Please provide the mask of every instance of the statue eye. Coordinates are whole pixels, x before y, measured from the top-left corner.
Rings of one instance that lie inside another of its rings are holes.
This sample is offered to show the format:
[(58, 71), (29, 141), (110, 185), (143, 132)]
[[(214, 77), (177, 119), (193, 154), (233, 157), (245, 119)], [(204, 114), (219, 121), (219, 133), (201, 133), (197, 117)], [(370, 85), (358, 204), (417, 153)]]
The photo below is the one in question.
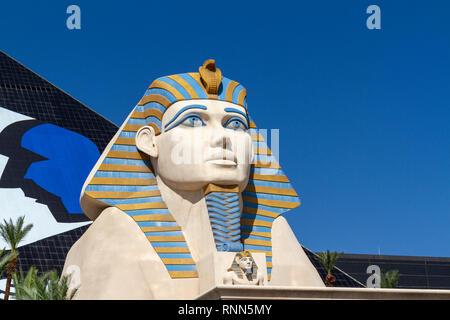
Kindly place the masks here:
[(182, 121), (181, 124), (185, 126), (192, 127), (197, 127), (204, 126), (206, 125), (202, 119), (200, 115), (194, 114), (186, 116)]
[(227, 128), (235, 130), (248, 130), (248, 128), (244, 121), (239, 118), (235, 117), (232, 117), (234, 118), (230, 118), (225, 124), (224, 127)]

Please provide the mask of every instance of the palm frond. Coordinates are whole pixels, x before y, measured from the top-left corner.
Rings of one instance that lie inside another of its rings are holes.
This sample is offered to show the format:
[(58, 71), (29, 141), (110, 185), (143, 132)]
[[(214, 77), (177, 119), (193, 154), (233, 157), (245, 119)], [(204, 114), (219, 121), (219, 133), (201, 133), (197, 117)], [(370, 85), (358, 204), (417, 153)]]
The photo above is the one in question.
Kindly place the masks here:
[(16, 300), (36, 300), (37, 296), (36, 285), (38, 271), (33, 265), (28, 271), (25, 277), (21, 269), (13, 274), (13, 280), (15, 289), (15, 293), (14, 295)]
[(386, 272), (383, 270), (382, 269), (381, 276), (381, 288), (396, 288), (398, 284), (399, 276), (400, 278), (399, 271), (395, 269), (394, 270), (390, 270)]
[(25, 226), (24, 225), (25, 216), (18, 217), (15, 223), (13, 221), (10, 217), (9, 221), (4, 219), (2, 224), (0, 224), (0, 237), (11, 246), (11, 252), (15, 252), (19, 243), (22, 241), (32, 228), (33, 227), (32, 223)]
[(321, 263), (330, 275), (332, 274), (332, 270), (336, 264), (338, 259), (343, 253), (344, 252), (339, 253), (336, 251), (330, 252), (327, 248), (327, 252), (321, 252), (317, 253), (316, 259)]
[(39, 276), (36, 267), (31, 267), (26, 277), (24, 277), (21, 270), (20, 273), (16, 273), (13, 279), (16, 289), (16, 294), (15, 296), (16, 300), (72, 300), (78, 289), (69, 290), (70, 276), (63, 276), (60, 280), (56, 270), (49, 271), (40, 276)]

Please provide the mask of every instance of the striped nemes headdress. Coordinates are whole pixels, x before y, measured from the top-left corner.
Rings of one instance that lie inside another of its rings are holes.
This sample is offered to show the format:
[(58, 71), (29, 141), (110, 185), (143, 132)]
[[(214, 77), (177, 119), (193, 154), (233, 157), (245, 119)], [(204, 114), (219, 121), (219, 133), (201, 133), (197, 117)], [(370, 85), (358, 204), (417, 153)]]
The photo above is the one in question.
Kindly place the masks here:
[(251, 258), (253, 259), (252, 263), (251, 274), (252, 281), (256, 279), (257, 273), (258, 268), (252, 256), (250, 251), (246, 250), (242, 252), (239, 252), (236, 254), (232, 264), (228, 271), (232, 271), (239, 277), (237, 278), (243, 279), (244, 275), (244, 274), (238, 263), (235, 258), (237, 258), (241, 259), (247, 257), (247, 258)]
[[(93, 220), (107, 207), (114, 206), (131, 216), (145, 234), (166, 267), (168, 272), (172, 278), (193, 278), (198, 277), (196, 266), (182, 231), (165, 204), (157, 185), (155, 174), (148, 155), (139, 151), (135, 144), (136, 132), (144, 125), (152, 126), (159, 135), (161, 131), (161, 122), (164, 111), (177, 101), (199, 99), (208, 99), (225, 101), (242, 106), (247, 110), (246, 89), (240, 84), (222, 76), (221, 72), (215, 65), (214, 60), (207, 60), (197, 73), (186, 73), (162, 77), (154, 81), (104, 151), (98, 162), (98, 169), (90, 174), (83, 189), (81, 201), (83, 208), (96, 208), (96, 210), (86, 210), (85, 214)], [(262, 252), (266, 254), (268, 279), (270, 279), (272, 260), (271, 227), (275, 218), (300, 204), (297, 194), (264, 141), (263, 135), (250, 120), (250, 131), (256, 155), (256, 161), (251, 167), (248, 185), (242, 193), (243, 207), (241, 218), (241, 241), (246, 251), (253, 252)]]

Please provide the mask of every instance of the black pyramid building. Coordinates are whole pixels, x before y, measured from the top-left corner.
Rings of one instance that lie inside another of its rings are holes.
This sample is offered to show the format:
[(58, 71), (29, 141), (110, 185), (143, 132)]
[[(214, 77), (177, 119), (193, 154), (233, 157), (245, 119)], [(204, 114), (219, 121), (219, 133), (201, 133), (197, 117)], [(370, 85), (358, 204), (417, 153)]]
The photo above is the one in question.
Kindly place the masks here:
[[(25, 216), (25, 223), (32, 223), (34, 227), (19, 248), (19, 267), (25, 271), (33, 264), (41, 273), (53, 269), (61, 271), (64, 264), (65, 256), (72, 245), (89, 226), (90, 220), (83, 214), (79, 205), (79, 194), (84, 181), (100, 154), (117, 130), (115, 125), (2, 52), (0, 52), (0, 218), (15, 221), (18, 216)], [(0, 239), (0, 249), (8, 246)], [(0, 281), (0, 290), (5, 289), (2, 281)]]

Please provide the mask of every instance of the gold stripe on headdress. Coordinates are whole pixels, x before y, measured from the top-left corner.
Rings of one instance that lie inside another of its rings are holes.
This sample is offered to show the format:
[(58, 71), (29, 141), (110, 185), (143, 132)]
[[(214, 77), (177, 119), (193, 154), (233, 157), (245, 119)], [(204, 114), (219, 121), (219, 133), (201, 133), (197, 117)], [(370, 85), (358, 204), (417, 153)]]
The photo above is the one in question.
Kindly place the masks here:
[(241, 232), (244, 234), (251, 234), (257, 236), (265, 237), (267, 238), (271, 238), (271, 233), (269, 232), (258, 232), (254, 231), (242, 230)]
[(128, 151), (110, 150), (108, 154), (107, 155), (108, 158), (130, 159), (140, 160), (145, 159), (150, 159), (150, 156), (147, 155), (140, 152)]
[(152, 190), (150, 191), (140, 191), (130, 192), (108, 191), (86, 191), (86, 194), (91, 197), (95, 198), (106, 199), (129, 199), (138, 198), (149, 197), (160, 196), (160, 194), (159, 190)]
[(197, 271), (169, 271), (169, 276), (170, 274), (171, 278), (197, 278), (198, 276), (198, 275)]
[(116, 207), (122, 210), (135, 210), (154, 209), (167, 209), (167, 205), (163, 202), (149, 202), (147, 203), (137, 203), (121, 204), (117, 204)]
[(154, 247), (155, 251), (158, 253), (190, 253), (190, 251), (188, 247)]
[(166, 222), (176, 222), (176, 221), (171, 214), (163, 215), (151, 214), (153, 215), (142, 215), (132, 216), (133, 220), (137, 222), (153, 221)]
[(155, 80), (151, 85), (149, 88), (159, 88), (164, 89), (168, 91), (175, 96), (175, 97), (178, 101), (185, 100), (184, 96), (176, 89), (170, 85), (164, 82), (159, 80)]
[(152, 232), (169, 231), (182, 231), (181, 227), (179, 226), (174, 226), (172, 227), (141, 227), (141, 230), (144, 232)]
[(243, 196), (243, 200), (247, 202), (254, 203), (267, 206), (280, 208), (293, 209), (297, 207), (299, 203), (295, 202), (282, 201), (278, 200), (266, 199), (256, 198), (258, 197)]
[(140, 119), (145, 119), (151, 116), (153, 116), (160, 120), (162, 120), (163, 114), (160, 110), (156, 109), (152, 109), (150, 108), (143, 111), (134, 111), (131, 116), (131, 118)]
[(250, 173), (250, 179), (257, 180), (265, 181), (282, 182), (289, 182), (289, 181), (286, 176), (282, 175), (266, 175), (262, 174)]
[(258, 193), (273, 194), (277, 195), (294, 196), (298, 196), (294, 189), (283, 188), (269, 187), (253, 185), (249, 185), (246, 187), (246, 191)]
[(255, 226), (272, 227), (272, 222), (261, 220), (245, 219), (241, 219), (241, 223), (242, 225)]
[(156, 179), (132, 178), (121, 178), (99, 177), (93, 177), (91, 180), (90, 184), (93, 185), (118, 185), (139, 186), (143, 186), (156, 185)]
[(167, 108), (168, 107), (171, 105), (171, 102), (165, 97), (161, 95), (157, 94), (152, 94), (145, 96), (142, 98), (138, 104), (138, 105), (143, 106), (151, 102), (156, 102), (162, 105)]
[(132, 165), (116, 164), (112, 164), (104, 163), (102, 164), (101, 164), (98, 170), (99, 171), (105, 171), (126, 172), (136, 172), (149, 173), (153, 173), (153, 172), (148, 166), (144, 165)]
[(240, 84), (235, 81), (231, 80), (228, 86), (225, 97), (228, 102), (232, 102), (232, 99), (233, 93), (235, 89), (235, 88)]
[(244, 205), (243, 210), (243, 212), (251, 214), (254, 214), (272, 218), (276, 218), (281, 214), (274, 212), (256, 208), (249, 207)]
[(166, 76), (169, 78), (173, 80), (179, 84), (188, 92), (191, 97), (191, 99), (197, 99), (199, 98), (197, 94), (190, 84), (185, 80), (179, 76), (177, 75)]
[(272, 242), (270, 241), (260, 240), (245, 238), (241, 240), (244, 244), (253, 245), (258, 245), (271, 247), (272, 246)]
[(244, 89), (239, 93), (238, 98), (238, 104), (243, 106), (244, 102), (245, 97), (246, 99), (247, 93), (246, 89)]
[[(123, 129), (123, 131), (137, 132), (143, 125), (131, 124), (126, 124)], [(160, 130), (158, 126), (155, 123), (151, 122), (149, 123), (147, 123), (147, 125), (152, 127), (155, 131), (155, 134), (158, 135), (160, 134)]]

